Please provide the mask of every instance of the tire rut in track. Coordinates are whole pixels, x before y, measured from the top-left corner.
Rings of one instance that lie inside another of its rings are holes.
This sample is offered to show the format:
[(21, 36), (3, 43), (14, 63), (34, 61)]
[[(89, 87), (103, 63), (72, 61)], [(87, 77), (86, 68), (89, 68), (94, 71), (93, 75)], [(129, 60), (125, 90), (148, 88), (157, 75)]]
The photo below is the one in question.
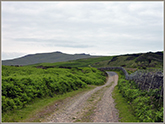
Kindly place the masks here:
[(116, 75), (114, 75), (113, 78), (114, 83), (105, 91), (103, 96), (101, 100), (102, 101), (99, 101), (96, 107), (94, 116), (93, 116), (91, 120), (93, 120), (93, 122), (118, 122), (118, 111), (115, 107), (114, 99), (112, 97), (112, 92), (114, 88), (117, 84), (118, 80), (118, 76)]

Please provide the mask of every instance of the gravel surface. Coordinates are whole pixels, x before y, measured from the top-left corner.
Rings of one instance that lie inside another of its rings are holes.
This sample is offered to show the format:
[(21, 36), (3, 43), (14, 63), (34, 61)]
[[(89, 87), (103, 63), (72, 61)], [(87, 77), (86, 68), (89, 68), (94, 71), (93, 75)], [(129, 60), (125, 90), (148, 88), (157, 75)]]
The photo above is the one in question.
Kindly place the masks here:
[(114, 88), (117, 84), (118, 80), (118, 76), (117, 74), (116, 76), (114, 72), (109, 72), (109, 76), (110, 75), (115, 75), (109, 79), (108, 81), (110, 82), (114, 81), (114, 82), (111, 87), (110, 87), (105, 91), (103, 96), (101, 100), (102, 101), (99, 101), (96, 107), (95, 113), (93, 118), (92, 116), (93, 123), (94, 122), (118, 122), (118, 111), (115, 107), (114, 99), (112, 97), (112, 92)]
[(107, 72), (109, 76), (107, 81), (105, 85), (99, 86), (92, 90), (80, 95), (73, 97), (75, 98), (67, 99), (63, 105), (50, 116), (46, 118), (43, 122), (74, 122), (76, 118), (77, 119), (80, 118), (86, 110), (85, 108), (88, 108), (87, 101), (91, 96), (91, 95), (95, 93), (99, 90), (109, 85), (114, 81), (114, 82), (111, 87), (107, 88), (105, 91), (103, 96), (96, 106), (96, 109), (94, 114), (92, 115), (91, 120), (94, 122), (117, 122), (118, 120), (117, 111), (114, 106), (114, 101), (111, 94), (113, 89), (117, 84), (118, 78), (117, 74), (113, 72)]

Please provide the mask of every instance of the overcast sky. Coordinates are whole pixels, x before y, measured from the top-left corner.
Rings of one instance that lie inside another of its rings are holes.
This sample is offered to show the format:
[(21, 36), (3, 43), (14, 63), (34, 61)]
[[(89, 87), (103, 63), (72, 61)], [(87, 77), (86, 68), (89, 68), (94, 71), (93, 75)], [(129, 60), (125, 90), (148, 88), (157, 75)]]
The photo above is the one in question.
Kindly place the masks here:
[(15, 58), (23, 56), (27, 54), (44, 53), (59, 51), (66, 53), (72, 54), (77, 53), (84, 53), (94, 55), (115, 55), (131, 53), (147, 52), (152, 51), (162, 51), (164, 43), (164, 31), (163, 33), (164, 25), (163, 26), (164, 19), (163, 2), (109, 2), (111, 1), (103, 2), (56, 2), (12, 2), (2, 1), (1, 3), (2, 9), (1, 13), (2, 37), (1, 42), (2, 56), (2, 60)]

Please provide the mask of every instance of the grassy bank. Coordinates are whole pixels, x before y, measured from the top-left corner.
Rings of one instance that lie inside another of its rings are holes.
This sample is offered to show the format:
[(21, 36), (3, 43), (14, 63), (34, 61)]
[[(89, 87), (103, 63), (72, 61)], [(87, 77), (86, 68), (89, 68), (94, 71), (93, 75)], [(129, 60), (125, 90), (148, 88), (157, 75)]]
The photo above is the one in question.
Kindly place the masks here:
[(117, 86), (116, 86), (113, 91), (112, 94), (114, 100), (115, 98), (116, 107), (115, 105), (116, 109), (120, 110), (119, 111), (119, 122), (138, 122), (138, 119), (133, 115), (133, 111), (131, 110), (131, 106), (129, 105), (125, 99), (125, 98), (122, 97), (121, 92), (120, 94)]
[(115, 88), (113, 92), (113, 96), (115, 100), (116, 104), (116, 108), (119, 110), (119, 114), (120, 120), (118, 121), (125, 122), (163, 122), (163, 105), (162, 101), (158, 100), (157, 97), (157, 91), (158, 89), (148, 91), (150, 92), (140, 90), (136, 84), (135, 82), (131, 81), (125, 80), (123, 75), (122, 75), (121, 71), (118, 72), (119, 78), (118, 84)]
[[(137, 116), (136, 118), (133, 114), (133, 112), (131, 108), (131, 107), (126, 100), (119, 91), (118, 86), (119, 85), (116, 85), (112, 93), (112, 96), (115, 101), (116, 105), (115, 106), (117, 110), (118, 108), (119, 114), (119, 122), (138, 122)], [(121, 71), (113, 71), (116, 72), (118, 74), (119, 80), (124, 77), (123, 74), (123, 72)]]

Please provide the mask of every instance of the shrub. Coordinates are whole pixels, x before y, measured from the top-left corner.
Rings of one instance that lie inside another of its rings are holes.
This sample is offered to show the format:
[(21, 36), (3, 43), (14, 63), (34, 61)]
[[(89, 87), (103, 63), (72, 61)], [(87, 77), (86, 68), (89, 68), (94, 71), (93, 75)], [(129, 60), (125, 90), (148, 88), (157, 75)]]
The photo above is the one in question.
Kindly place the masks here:
[(19, 109), (23, 108), (27, 104), (37, 97), (42, 98), (46, 96), (50, 96), (51, 97), (56, 96), (56, 94), (61, 94), (72, 91), (72, 90), (76, 90), (79, 88), (83, 88), (87, 87), (87, 84), (92, 84), (97, 85), (104, 84), (106, 78), (105, 77), (104, 73), (100, 71), (95, 68), (86, 67), (84, 68), (53, 68), (49, 68), (45, 69), (30, 67), (20, 67), (2, 66), (2, 112), (10, 111), (18, 108)]
[(148, 92), (140, 90), (135, 83), (136, 82), (130, 81), (128, 81), (124, 79), (119, 79), (118, 86), (119, 91), (122, 95), (128, 102), (132, 107), (133, 112), (134, 110), (134, 115), (139, 118), (139, 121), (142, 122), (163, 122), (163, 111), (162, 106), (164, 105), (160, 105), (157, 100), (156, 102), (156, 97), (158, 94), (158, 89), (152, 90), (151, 90)]

